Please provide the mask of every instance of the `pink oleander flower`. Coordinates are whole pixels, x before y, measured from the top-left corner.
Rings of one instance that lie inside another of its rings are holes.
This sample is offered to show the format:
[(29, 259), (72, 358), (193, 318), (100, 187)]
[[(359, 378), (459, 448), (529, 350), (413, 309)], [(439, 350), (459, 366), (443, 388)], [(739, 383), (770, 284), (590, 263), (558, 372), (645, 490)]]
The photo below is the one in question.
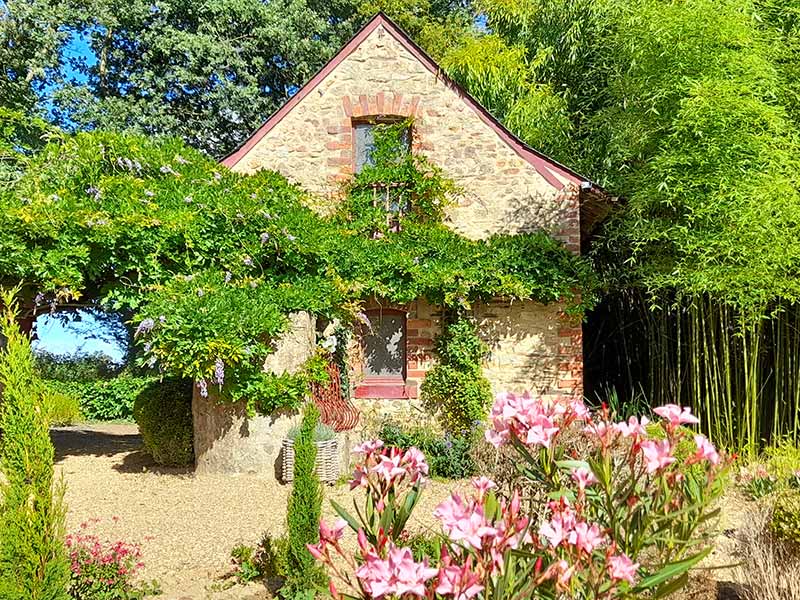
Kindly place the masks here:
[(648, 473), (653, 473), (668, 466), (677, 460), (672, 454), (672, 449), (669, 440), (647, 440), (641, 443), (641, 449), (646, 462), (646, 469)]
[(496, 397), (490, 416), (492, 425), (485, 433), (486, 440), (498, 448), (509, 441), (512, 435), (528, 445), (549, 447), (554, 437), (560, 430), (562, 425), (576, 418), (575, 409), (582, 412), (579, 404), (568, 405), (563, 399), (548, 397), (532, 397), (528, 392), (518, 395), (508, 392), (500, 392)]
[(546, 578), (555, 580), (557, 584), (557, 588), (561, 590), (566, 590), (569, 586), (573, 574), (577, 566), (575, 565), (570, 566), (568, 562), (562, 559), (551, 564), (548, 568), (545, 574)]
[(550, 545), (555, 548), (568, 539), (571, 530), (566, 527), (561, 515), (555, 515), (549, 522), (545, 522), (540, 526), (539, 533), (542, 537), (546, 538)]
[(363, 442), (362, 444), (357, 446), (352, 449), (351, 454), (357, 454), (370, 455), (384, 447), (384, 443), (382, 440), (376, 439)]
[(368, 487), (369, 482), (367, 473), (364, 469), (364, 465), (357, 465), (353, 473), (352, 478), (350, 482), (350, 488), (351, 490), (355, 489), (359, 487)]
[(720, 456), (714, 447), (705, 436), (697, 434), (699, 435), (694, 435), (694, 440), (697, 447), (697, 451), (693, 458), (696, 460), (708, 460), (713, 465), (718, 465), (720, 461)]
[(626, 581), (633, 584), (639, 567), (639, 563), (635, 563), (625, 554), (611, 556), (608, 562), (608, 568), (609, 574), (614, 581)]
[(674, 428), (683, 424), (699, 424), (699, 419), (691, 414), (691, 410), (687, 407), (681, 408), (680, 406), (673, 404), (669, 404), (664, 406), (654, 409), (654, 413), (669, 421), (669, 427)]
[(547, 539), (551, 546), (556, 547), (563, 542), (567, 541), (577, 522), (576, 516), (573, 510), (565, 499), (560, 502), (551, 502), (550, 507), (554, 513), (550, 521), (543, 523), (540, 527), (539, 534)]
[(590, 412), (581, 399), (575, 399), (570, 403), (570, 408), (577, 419), (582, 420), (586, 420), (590, 418)]
[(389, 595), (401, 596), (407, 594), (422, 597), (426, 596), (426, 582), (434, 577), (439, 573), (438, 569), (428, 567), (427, 560), (420, 563), (415, 562), (410, 549), (390, 546), (387, 559), (381, 559), (372, 550), (365, 558), (365, 562), (356, 571), (356, 575), (370, 596), (377, 600)]
[(526, 441), (528, 445), (542, 446), (549, 449), (551, 441), (556, 433), (560, 430), (548, 417), (542, 415), (535, 418), (528, 431)]
[(454, 494), (449, 498), (441, 503), (434, 512), (434, 516), (440, 520), (444, 531), (453, 542), (464, 542), (476, 549), (481, 550), (484, 546), (484, 537), (492, 538), (498, 534), (498, 530), (490, 525), (486, 520), (482, 506), (473, 502), (466, 503), (458, 494)]
[(596, 422), (591, 422), (582, 429), (584, 433), (597, 438), (603, 447), (607, 447), (611, 445), (618, 433), (615, 427), (604, 421), (594, 421)]
[(598, 525), (594, 524), (590, 525), (584, 521), (576, 524), (572, 531), (569, 533), (568, 543), (582, 550), (587, 553), (590, 553), (605, 543), (605, 538), (602, 534)]
[(320, 522), (319, 529), (320, 541), (327, 543), (335, 543), (343, 537), (343, 533), (347, 526), (347, 522), (343, 519), (338, 519), (332, 526), (328, 526), (322, 519)]
[(388, 455), (381, 455), (378, 459), (378, 464), (371, 468), (369, 471), (376, 474), (387, 483), (406, 474), (406, 469), (400, 466), (402, 455), (398, 452), (392, 452)]
[(649, 422), (649, 418), (642, 416), (641, 421), (635, 416), (631, 416), (627, 422), (621, 422), (614, 424), (613, 428), (625, 438), (634, 436), (642, 438), (646, 437), (647, 433), (645, 427)]
[(479, 499), (483, 499), (490, 489), (497, 489), (497, 485), (490, 479), (484, 476), (472, 479), (472, 483), (474, 487), (478, 493)]
[(402, 457), (401, 464), (405, 466), (409, 479), (413, 483), (420, 482), (424, 482), (425, 478), (429, 472), (429, 466), (426, 461), (424, 454), (415, 447), (410, 447)]
[(481, 578), (475, 573), (471, 571), (470, 560), (467, 558), (467, 563), (461, 566), (451, 565), (443, 567), (439, 570), (438, 584), (435, 590), (437, 594), (454, 598), (454, 600), (468, 600), (476, 596), (485, 589), (481, 582)]
[(598, 482), (598, 480), (592, 471), (583, 466), (572, 470), (571, 475), (572, 479), (578, 484), (580, 491), (591, 485)]

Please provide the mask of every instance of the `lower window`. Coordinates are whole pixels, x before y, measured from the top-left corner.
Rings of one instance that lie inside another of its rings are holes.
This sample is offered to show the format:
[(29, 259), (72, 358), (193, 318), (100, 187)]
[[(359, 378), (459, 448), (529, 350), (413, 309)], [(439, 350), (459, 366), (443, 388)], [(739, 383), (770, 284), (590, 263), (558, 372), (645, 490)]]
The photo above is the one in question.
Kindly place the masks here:
[(356, 389), (356, 398), (407, 398), (406, 381), (406, 313), (395, 309), (376, 309), (365, 312), (371, 324), (371, 330), (367, 331), (363, 337), (364, 362), (363, 381)]

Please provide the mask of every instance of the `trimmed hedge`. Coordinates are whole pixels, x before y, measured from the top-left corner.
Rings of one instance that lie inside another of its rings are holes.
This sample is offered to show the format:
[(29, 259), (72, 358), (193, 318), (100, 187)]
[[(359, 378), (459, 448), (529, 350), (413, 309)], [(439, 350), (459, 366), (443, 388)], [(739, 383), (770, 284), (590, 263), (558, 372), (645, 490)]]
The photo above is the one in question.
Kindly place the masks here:
[(138, 425), (146, 451), (152, 456), (156, 463), (171, 466), (187, 466), (194, 462), (193, 441), (193, 428), (191, 402), (192, 398), (192, 382), (182, 379), (171, 378), (160, 381), (152, 381), (138, 393), (133, 409), (133, 415)]

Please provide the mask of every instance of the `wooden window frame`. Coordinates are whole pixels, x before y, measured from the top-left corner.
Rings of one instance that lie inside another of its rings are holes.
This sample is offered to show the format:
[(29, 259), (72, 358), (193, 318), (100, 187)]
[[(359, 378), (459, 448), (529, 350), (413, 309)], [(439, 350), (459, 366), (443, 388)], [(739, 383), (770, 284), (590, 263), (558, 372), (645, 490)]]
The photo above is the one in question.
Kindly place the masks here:
[(355, 398), (389, 399), (407, 399), (413, 397), (413, 392), (407, 384), (408, 366), (408, 311), (391, 308), (380, 308), (364, 311), (369, 319), (373, 321), (371, 315), (402, 315), (402, 330), (403, 358), (402, 373), (398, 376), (380, 376), (368, 375), (362, 371), (363, 379), (355, 388)]

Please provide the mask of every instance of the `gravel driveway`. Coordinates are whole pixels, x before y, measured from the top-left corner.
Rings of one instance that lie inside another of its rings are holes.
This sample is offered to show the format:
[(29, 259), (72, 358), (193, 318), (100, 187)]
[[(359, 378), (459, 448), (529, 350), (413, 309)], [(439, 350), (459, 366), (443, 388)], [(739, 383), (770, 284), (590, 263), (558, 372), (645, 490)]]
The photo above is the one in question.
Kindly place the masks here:
[[(230, 572), (229, 551), (239, 543), (255, 545), (266, 531), (277, 535), (283, 531), (289, 487), (280, 485), (273, 480), (249, 475), (227, 476), (195, 476), (190, 470), (158, 467), (141, 451), (141, 441), (136, 426), (131, 424), (102, 424), (53, 429), (52, 436), (56, 450), (56, 461), (67, 483), (67, 531), (76, 531), (83, 522), (102, 537), (141, 543), (144, 555), (143, 578), (158, 579), (164, 590), (164, 600), (198, 600), (209, 598), (254, 599), (268, 596), (262, 585), (238, 586), (225, 591), (225, 575)], [(434, 506), (444, 498), (453, 487), (432, 481), (415, 513), (425, 520), (416, 523), (416, 528), (431, 526), (429, 519)], [(347, 506), (352, 504), (347, 486), (326, 489), (326, 498), (333, 498)], [(326, 499), (324, 511), (331, 517), (330, 506)]]

